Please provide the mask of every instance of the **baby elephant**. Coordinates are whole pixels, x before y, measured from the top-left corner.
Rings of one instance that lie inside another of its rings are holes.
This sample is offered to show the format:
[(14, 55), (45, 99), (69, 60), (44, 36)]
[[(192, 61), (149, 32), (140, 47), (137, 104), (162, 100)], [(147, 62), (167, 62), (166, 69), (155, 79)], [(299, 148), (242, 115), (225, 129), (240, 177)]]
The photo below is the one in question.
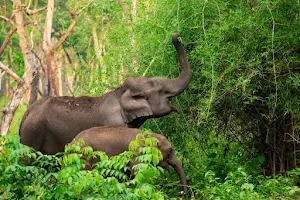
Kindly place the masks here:
[[(102, 127), (96, 127), (85, 130), (79, 133), (74, 139), (71, 144), (74, 144), (79, 138), (83, 139), (85, 143), (84, 146), (91, 146), (94, 150), (106, 152), (109, 157), (120, 154), (124, 152), (129, 150), (129, 143), (135, 139), (136, 135), (142, 132), (141, 130), (134, 128), (120, 127), (104, 126)], [(176, 156), (174, 151), (171, 145), (163, 135), (154, 133), (150, 136), (157, 138), (159, 142), (158, 145), (158, 149), (162, 152), (163, 160), (158, 164), (162, 167), (167, 169), (170, 164), (174, 168), (178, 175), (183, 189), (178, 195), (185, 195), (187, 191), (187, 181), (181, 164)]]

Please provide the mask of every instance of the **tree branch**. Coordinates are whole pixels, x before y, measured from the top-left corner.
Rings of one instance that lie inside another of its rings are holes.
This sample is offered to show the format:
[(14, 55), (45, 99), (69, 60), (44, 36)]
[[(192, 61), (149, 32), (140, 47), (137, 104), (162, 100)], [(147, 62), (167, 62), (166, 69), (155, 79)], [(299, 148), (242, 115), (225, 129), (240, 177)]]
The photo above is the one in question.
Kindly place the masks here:
[[(16, 26), (13, 26), (10, 31), (6, 34), (6, 37), (3, 42), (0, 48), (0, 56), (2, 55), (9, 41), (11, 36), (12, 36), (14, 32), (16, 32), (17, 29)], [(28, 21), (24, 23), (24, 26), (33, 23)]]
[(0, 77), (2, 78), (5, 73), (5, 71), (4, 71), (0, 73)]
[(72, 22), (69, 27), (65, 33), (59, 40), (51, 49), (51, 51), (56, 51), (66, 39), (71, 32), (75, 26), (76, 22), (76, 19), (72, 19)]
[(23, 80), (16, 74), (10, 69), (6, 66), (0, 61), (0, 68), (7, 73), (14, 79), (16, 80), (18, 84), (23, 82)]
[(76, 15), (79, 15), (81, 12), (92, 4), (94, 0), (91, 0), (88, 4), (83, 7), (83, 8), (76, 12)]
[(6, 17), (4, 16), (0, 16), (0, 18), (7, 22), (8, 23), (12, 24), (13, 26), (14, 24), (14, 22)]
[(74, 14), (74, 12), (71, 12), (71, 17), (72, 21), (69, 27), (65, 33), (59, 40), (51, 49), (52, 52), (53, 50), (53, 52), (57, 50), (62, 44), (70, 34), (75, 26), (75, 25), (77, 21), (76, 22), (76, 17), (86, 8), (91, 5), (94, 0), (91, 0), (90, 2), (81, 9)]
[(300, 144), (300, 140), (299, 140), (295, 137), (292, 135), (288, 133), (287, 133), (293, 140), (292, 141), (297, 143)]
[(30, 9), (26, 9), (26, 14), (29, 15), (33, 15), (39, 12), (43, 11), (47, 9), (47, 6), (44, 7), (39, 9), (35, 9), (31, 10)]
[(6, 47), (6, 46), (8, 43), (10, 39), (10, 38), (17, 29), (15, 26), (12, 28), (11, 29), (6, 35), (6, 37), (3, 42), (0, 49), (0, 56), (2, 55)]

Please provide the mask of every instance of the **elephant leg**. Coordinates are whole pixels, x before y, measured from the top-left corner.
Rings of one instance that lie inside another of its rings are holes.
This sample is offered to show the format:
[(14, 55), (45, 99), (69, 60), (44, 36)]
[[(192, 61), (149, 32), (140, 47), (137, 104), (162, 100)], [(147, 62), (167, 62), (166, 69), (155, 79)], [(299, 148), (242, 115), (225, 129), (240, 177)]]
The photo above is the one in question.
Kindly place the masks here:
[(134, 156), (133, 159), (134, 161), (129, 163), (129, 166), (131, 170), (129, 170), (131, 171), (126, 173), (129, 178), (129, 180), (131, 180), (135, 178), (135, 175), (137, 171), (136, 170), (135, 171), (133, 167), (141, 162), (136, 161), (136, 157), (138, 156)]
[(24, 128), (23, 128), (22, 132), (26, 133), (26, 135), (22, 134), (20, 134), (20, 141), (21, 143), (30, 147), (31, 147), (37, 151), (41, 151), (43, 145), (44, 139), (44, 130), (38, 130), (40, 129), (33, 127), (35, 126), (28, 126)]
[(182, 191), (178, 194), (181, 196), (185, 195), (187, 191), (187, 180), (183, 170), (182, 166), (177, 157), (173, 149), (171, 149), (171, 153), (170, 151), (169, 156), (168, 163), (174, 168), (178, 175), (180, 179), (180, 181), (182, 185)]

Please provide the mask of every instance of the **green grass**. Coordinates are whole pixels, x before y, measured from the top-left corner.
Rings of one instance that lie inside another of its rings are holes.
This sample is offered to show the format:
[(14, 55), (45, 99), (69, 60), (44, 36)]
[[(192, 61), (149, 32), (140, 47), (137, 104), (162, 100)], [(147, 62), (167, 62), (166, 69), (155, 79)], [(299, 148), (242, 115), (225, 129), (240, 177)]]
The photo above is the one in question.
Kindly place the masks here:
[[(27, 108), (27, 103), (21, 103), (18, 108), (14, 115), (9, 131), (9, 134), (12, 135), (18, 135), (19, 129), (19, 128), (23, 115)], [(1, 111), (5, 108), (9, 101), (9, 98), (7, 97), (0, 97), (0, 109)], [(2, 120), (2, 112), (0, 112), (0, 117)]]

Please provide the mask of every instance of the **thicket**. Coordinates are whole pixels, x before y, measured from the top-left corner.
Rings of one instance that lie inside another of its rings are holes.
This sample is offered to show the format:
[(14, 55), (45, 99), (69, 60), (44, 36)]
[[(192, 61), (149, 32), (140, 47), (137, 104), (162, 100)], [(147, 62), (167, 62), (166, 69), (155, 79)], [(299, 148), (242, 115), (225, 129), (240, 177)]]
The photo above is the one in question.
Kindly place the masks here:
[[(144, 127), (166, 135), (173, 145), (183, 163), (184, 169), (190, 183), (189, 197), (193, 196), (197, 199), (262, 199), (299, 198), (299, 186), (300, 138), (299, 72), (300, 66), (300, 2), (295, 0), (236, 1), (172, 0), (146, 0), (136, 4), (136, 14), (132, 14), (134, 1), (110, 1), (96, 2), (88, 8), (85, 16), (80, 18), (74, 30), (63, 46), (63, 51), (58, 55), (68, 57), (62, 68), (62, 73), (73, 80), (68, 95), (100, 95), (117, 86), (127, 77), (131, 75), (177, 77), (178, 67), (175, 51), (171, 43), (171, 34), (179, 31), (183, 37), (183, 43), (187, 52), (193, 75), (192, 80), (185, 92), (171, 101), (181, 107), (181, 113), (146, 121)], [(57, 1), (53, 32), (54, 40), (62, 34), (57, 30), (64, 30), (69, 25), (67, 11), (74, 7), (75, 1)], [(170, 195), (177, 193), (173, 187), (177, 175), (161, 173), (155, 182), (148, 182), (153, 190)], [(2, 57), (20, 76), (23, 72), (23, 59), (18, 48), (18, 38), (14, 35), (12, 42), (13, 61), (9, 59), (9, 49)], [(93, 26), (99, 41), (103, 46), (99, 56), (94, 38)], [(13, 148), (9, 147), (6, 157), (21, 147), (15, 139)], [(33, 34), (35, 45), (42, 42), (39, 34)], [(27, 27), (28, 35), (35, 32), (35, 28)], [(2, 20), (1, 32), (5, 33), (7, 28)], [(12, 134), (17, 134), (18, 126), (13, 126)], [(27, 174), (15, 168), (17, 174)], [(14, 163), (4, 162), (6, 167)], [(127, 10), (123, 8), (121, 2), (125, 3)], [(5, 37), (0, 33), (0, 41)], [(16, 86), (11, 82), (11, 89)], [(71, 190), (68, 185), (64, 190)]]
[[(91, 147), (80, 148), (84, 141), (80, 141), (74, 145), (66, 145), (65, 152), (59, 153), (55, 155), (44, 155), (24, 145), (20, 144), (18, 136), (2, 136), (0, 142), (5, 142), (4, 149), (6, 150), (1, 152), (0, 159), (0, 173), (1, 177), (0, 182), (0, 195), (1, 199), (159, 199), (157, 200), (175, 198), (181, 187), (177, 182), (170, 182), (173, 177), (164, 177), (165, 172), (161, 167), (157, 167), (158, 162), (162, 159), (162, 154), (156, 147), (157, 143), (157, 139), (147, 137), (148, 132), (137, 135), (136, 139), (131, 142), (129, 148), (131, 150), (110, 158), (103, 152), (93, 151)], [(267, 177), (259, 176), (253, 177), (245, 172), (243, 168), (238, 168), (236, 171), (228, 173), (225, 182), (220, 183), (219, 179), (213, 171), (207, 171), (202, 181), (199, 180), (198, 184), (190, 185), (187, 199), (253, 199), (280, 198), (293, 199), (299, 197), (300, 192), (300, 188), (294, 185), (300, 172), (299, 168), (288, 172), (289, 178), (278, 176), (273, 179)], [(83, 170), (88, 160), (88, 159), (100, 157), (100, 161), (94, 165), (93, 170)], [(130, 172), (129, 162), (133, 162), (135, 160), (140, 162), (132, 168), (136, 171), (133, 179)], [(24, 163), (32, 162), (30, 166), (25, 166)]]

